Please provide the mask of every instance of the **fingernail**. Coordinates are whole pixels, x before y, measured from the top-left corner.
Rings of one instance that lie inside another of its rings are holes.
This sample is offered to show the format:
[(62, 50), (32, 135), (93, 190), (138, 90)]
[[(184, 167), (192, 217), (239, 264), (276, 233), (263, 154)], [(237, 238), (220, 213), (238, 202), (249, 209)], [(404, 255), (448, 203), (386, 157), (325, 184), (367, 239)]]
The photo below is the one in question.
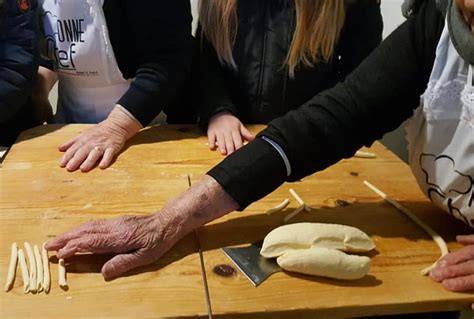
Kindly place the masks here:
[(448, 263), (444, 260), (442, 260), (440, 261), (436, 264), (437, 269), (438, 268), (444, 268), (448, 266)]

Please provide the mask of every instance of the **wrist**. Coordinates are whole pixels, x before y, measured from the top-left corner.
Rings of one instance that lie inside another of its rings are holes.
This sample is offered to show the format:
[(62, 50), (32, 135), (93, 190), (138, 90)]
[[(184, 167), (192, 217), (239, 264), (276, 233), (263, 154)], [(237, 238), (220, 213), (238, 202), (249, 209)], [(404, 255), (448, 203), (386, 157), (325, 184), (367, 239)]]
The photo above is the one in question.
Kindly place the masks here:
[(168, 202), (159, 213), (155, 213), (158, 218), (165, 218), (169, 223), (173, 225), (177, 232), (186, 234), (197, 228), (201, 227), (207, 223), (239, 208), (237, 203), (233, 200), (231, 196), (227, 194), (219, 183), (212, 177), (205, 175), (200, 181), (196, 183), (184, 193)]
[(140, 122), (135, 119), (131, 114), (121, 106), (117, 105), (112, 111), (107, 118), (107, 119), (102, 122), (105, 125), (109, 126), (113, 130), (124, 136), (125, 139), (129, 139), (136, 134), (139, 130), (143, 128)]

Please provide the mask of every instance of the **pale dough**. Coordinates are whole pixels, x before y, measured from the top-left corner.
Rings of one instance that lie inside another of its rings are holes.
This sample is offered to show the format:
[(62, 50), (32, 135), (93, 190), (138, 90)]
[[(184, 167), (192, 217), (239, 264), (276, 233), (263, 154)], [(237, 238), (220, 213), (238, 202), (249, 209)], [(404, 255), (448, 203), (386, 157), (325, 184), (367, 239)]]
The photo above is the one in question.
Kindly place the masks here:
[(40, 253), (39, 249), (37, 245), (34, 245), (34, 251), (36, 266), (37, 279), (36, 282), (36, 289), (38, 293), (42, 291), (43, 291), (43, 277), (44, 273), (43, 272), (42, 257)]
[(270, 209), (266, 211), (267, 216), (268, 215), (271, 215), (280, 211), (284, 209), (288, 206), (290, 202), (289, 199), (286, 199), (278, 205), (273, 208)]
[(45, 292), (45, 293), (49, 293), (51, 282), (50, 275), (49, 260), (48, 253), (45, 248), (45, 244), (43, 244), (42, 250), (42, 254), (43, 274), (43, 281), (42, 285)]
[(29, 275), (25, 257), (24, 253), (22, 249), (19, 249), (18, 252), (19, 263), (22, 275), (23, 285), (24, 289), (24, 293), (28, 293), (30, 290)]
[(342, 225), (314, 223), (298, 223), (296, 224), (284, 225), (273, 230), (265, 237), (261, 251), (261, 255), (267, 258), (272, 258), (280, 256), (289, 250), (315, 248), (315, 247), (322, 248), (334, 249), (346, 252), (367, 252), (374, 249), (375, 245), (368, 235), (356, 228)]
[(5, 286), (5, 291), (8, 292), (11, 288), (13, 284), (15, 278), (17, 262), (18, 258), (18, 253), (17, 244), (13, 242), (11, 249), (11, 255), (7, 276), (7, 280)]
[(304, 210), (305, 210), (306, 206), (305, 205), (301, 205), (296, 209), (286, 216), (285, 215), (284, 221), (285, 223), (289, 221), (291, 219), (295, 217), (299, 214)]
[(277, 262), (284, 270), (310, 275), (330, 278), (344, 280), (356, 280), (364, 277), (369, 273), (371, 265), (371, 261), (369, 257), (363, 256), (349, 255), (336, 249), (316, 248), (311, 248), (302, 250), (291, 250), (286, 252), (277, 258)]
[(36, 280), (37, 276), (36, 271), (36, 266), (35, 257), (33, 251), (33, 250), (28, 242), (25, 242), (24, 245), (28, 257), (29, 273), (29, 291), (34, 292), (32, 293), (36, 292), (37, 287), (36, 286)]
[[(416, 215), (396, 201), (390, 198), (382, 191), (372, 184), (367, 181), (364, 181), (364, 184), (390, 204), (406, 215), (409, 218), (431, 236), (440, 249), (441, 255), (440, 259), (450, 253), (447, 244), (441, 236), (425, 223), (419, 219)], [(432, 265), (426, 268), (422, 269), (420, 273), (424, 276), (428, 275), (437, 265), (439, 260)]]
[(66, 279), (66, 272), (65, 263), (64, 259), (59, 259), (58, 268), (58, 273), (59, 283), (60, 287), (64, 288), (68, 286)]

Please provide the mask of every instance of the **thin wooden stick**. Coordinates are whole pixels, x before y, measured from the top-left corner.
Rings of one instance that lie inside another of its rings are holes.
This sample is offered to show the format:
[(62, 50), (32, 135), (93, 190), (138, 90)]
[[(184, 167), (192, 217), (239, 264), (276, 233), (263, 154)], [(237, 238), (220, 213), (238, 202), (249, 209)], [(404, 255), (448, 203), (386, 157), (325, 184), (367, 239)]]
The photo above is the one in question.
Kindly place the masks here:
[[(382, 191), (372, 184), (367, 181), (364, 181), (364, 184), (381, 197), (390, 204), (396, 208), (407, 216), (427, 233), (431, 236), (438, 246), (441, 252), (441, 258), (449, 253), (449, 250), (446, 243), (443, 238), (425, 223), (422, 221), (414, 214), (405, 207), (396, 201), (390, 198)], [(421, 273), (423, 275), (427, 275), (432, 270), (436, 267), (437, 261), (433, 265), (422, 270)]]

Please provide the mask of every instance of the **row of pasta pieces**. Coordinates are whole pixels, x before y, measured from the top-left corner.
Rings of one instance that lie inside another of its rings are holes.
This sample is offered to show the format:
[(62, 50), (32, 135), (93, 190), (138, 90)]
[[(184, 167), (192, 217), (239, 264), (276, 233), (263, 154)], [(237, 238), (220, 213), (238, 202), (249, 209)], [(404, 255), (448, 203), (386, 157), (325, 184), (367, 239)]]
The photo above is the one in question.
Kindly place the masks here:
[[(15, 281), (17, 265), (19, 264), (21, 272), (23, 284), (24, 293), (38, 293), (42, 292), (49, 293), (51, 286), (50, 266), (48, 253), (43, 244), (41, 251), (37, 245), (32, 246), (27, 242), (24, 243), (27, 259), (22, 248), (18, 249), (17, 243), (12, 243), (11, 250), (10, 260), (5, 287), (5, 293), (11, 290)], [(66, 279), (66, 274), (65, 263), (63, 259), (59, 259), (58, 266), (59, 286), (64, 289), (68, 287)]]

